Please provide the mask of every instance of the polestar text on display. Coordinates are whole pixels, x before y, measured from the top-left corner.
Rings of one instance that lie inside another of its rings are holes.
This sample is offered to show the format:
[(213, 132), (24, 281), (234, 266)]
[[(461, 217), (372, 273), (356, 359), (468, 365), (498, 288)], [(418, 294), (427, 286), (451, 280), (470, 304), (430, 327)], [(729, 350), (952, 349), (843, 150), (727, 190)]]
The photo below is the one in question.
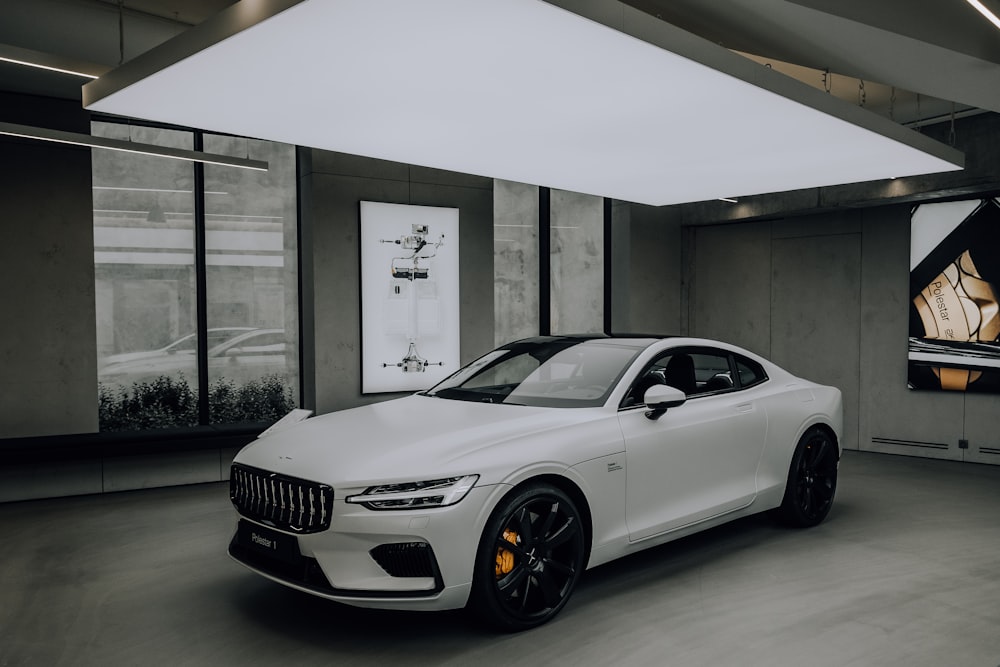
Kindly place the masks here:
[(295, 411), (241, 451), (232, 465), (230, 494), (239, 516), (229, 555), (252, 570), (287, 586), (353, 606), (440, 611), (468, 606), (495, 628), (524, 630), (548, 621), (565, 606), (585, 569), (734, 519), (767, 510), (786, 523), (805, 528), (827, 517), (836, 491), (842, 419), (841, 391), (799, 378), (747, 350), (717, 341), (679, 337), (548, 336), (510, 343), (474, 361), (432, 388), (407, 397), (302, 420), (306, 411)]

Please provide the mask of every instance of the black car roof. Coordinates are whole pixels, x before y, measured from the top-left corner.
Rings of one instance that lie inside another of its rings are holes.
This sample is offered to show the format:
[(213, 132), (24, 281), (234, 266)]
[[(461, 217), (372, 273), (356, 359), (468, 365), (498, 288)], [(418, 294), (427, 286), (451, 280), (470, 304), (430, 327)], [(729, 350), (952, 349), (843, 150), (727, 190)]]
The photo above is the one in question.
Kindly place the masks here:
[(635, 334), (616, 333), (612, 334), (566, 334), (532, 337), (519, 340), (503, 345), (500, 349), (513, 349), (524, 346), (531, 346), (563, 343), (570, 344), (574, 342), (582, 343), (590, 341), (598, 341), (610, 343), (620, 343), (634, 347), (646, 347), (658, 340), (676, 337), (672, 335), (656, 334)]

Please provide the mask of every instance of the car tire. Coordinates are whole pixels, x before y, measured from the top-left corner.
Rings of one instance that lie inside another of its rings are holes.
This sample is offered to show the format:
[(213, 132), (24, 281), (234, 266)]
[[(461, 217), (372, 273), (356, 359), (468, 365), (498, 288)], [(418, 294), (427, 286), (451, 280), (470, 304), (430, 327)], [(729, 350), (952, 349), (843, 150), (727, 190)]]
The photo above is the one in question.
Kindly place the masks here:
[(831, 509), (836, 491), (839, 460), (839, 451), (834, 439), (827, 430), (819, 427), (812, 427), (803, 434), (796, 447), (791, 462), (782, 503), (774, 512), (777, 519), (787, 525), (799, 528), (815, 526), (823, 521)]
[(489, 627), (507, 632), (520, 631), (538, 626), (552, 619), (564, 607), (575, 587), (586, 561), (586, 542), (580, 514), (572, 500), (563, 491), (548, 485), (534, 484), (516, 490), (501, 501), (487, 522), (478, 547), (469, 605)]

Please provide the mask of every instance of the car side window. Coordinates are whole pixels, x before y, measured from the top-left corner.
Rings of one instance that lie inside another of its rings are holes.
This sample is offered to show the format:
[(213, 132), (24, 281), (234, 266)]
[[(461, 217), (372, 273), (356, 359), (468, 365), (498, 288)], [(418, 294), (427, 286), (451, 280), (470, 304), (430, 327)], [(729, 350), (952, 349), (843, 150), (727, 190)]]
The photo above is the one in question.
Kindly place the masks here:
[(696, 353), (691, 355), (695, 377), (695, 393), (688, 396), (716, 393), (731, 390), (735, 387), (729, 362), (729, 355), (722, 353), (718, 354), (708, 353)]
[(762, 366), (758, 363), (744, 357), (736, 356), (736, 366), (741, 388), (745, 388), (757, 385), (767, 380), (768, 378)]
[(659, 384), (671, 386), (684, 392), (689, 398), (735, 390), (735, 385), (729, 359), (728, 352), (700, 349), (672, 350), (654, 359), (633, 383), (619, 407), (625, 408), (643, 405), (645, 392), (652, 386)]
[(620, 405), (620, 409), (644, 405), (644, 394), (650, 387), (658, 384), (672, 386), (684, 392), (689, 398), (737, 391), (757, 385), (769, 379), (761, 364), (750, 359), (727, 351), (702, 348), (673, 349), (654, 359), (639, 375), (625, 395)]

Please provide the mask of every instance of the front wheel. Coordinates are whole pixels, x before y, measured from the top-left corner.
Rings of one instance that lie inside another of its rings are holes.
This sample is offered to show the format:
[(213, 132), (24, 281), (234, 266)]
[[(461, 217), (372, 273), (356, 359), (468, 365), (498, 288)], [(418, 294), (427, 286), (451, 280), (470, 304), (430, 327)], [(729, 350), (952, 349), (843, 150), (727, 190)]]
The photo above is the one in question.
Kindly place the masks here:
[(586, 543), (579, 513), (572, 500), (559, 489), (546, 485), (532, 485), (503, 500), (488, 520), (477, 552), (470, 605), (490, 626), (507, 631), (525, 630), (543, 624), (555, 616), (566, 604), (584, 567)]
[(810, 527), (821, 523), (831, 509), (836, 489), (839, 459), (838, 448), (832, 436), (825, 429), (814, 427), (806, 432), (799, 441), (792, 458), (784, 496), (781, 506), (776, 510), (776, 515), (782, 522), (795, 527)]

